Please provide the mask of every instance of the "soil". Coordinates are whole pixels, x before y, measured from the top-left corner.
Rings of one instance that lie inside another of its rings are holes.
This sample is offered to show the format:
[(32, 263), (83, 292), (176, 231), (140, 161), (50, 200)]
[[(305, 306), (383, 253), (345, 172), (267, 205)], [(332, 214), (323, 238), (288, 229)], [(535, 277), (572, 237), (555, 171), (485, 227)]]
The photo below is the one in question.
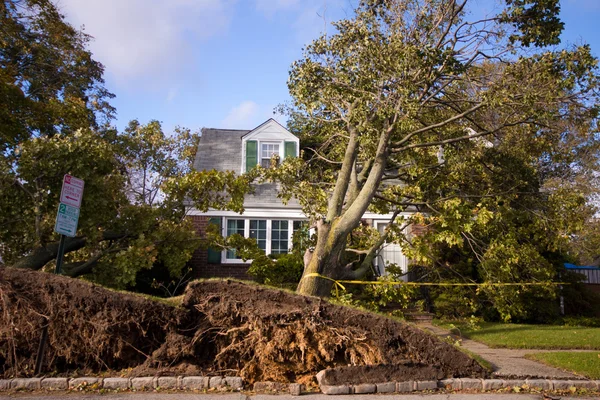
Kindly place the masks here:
[(356, 366), (339, 367), (331, 369), (327, 369), (321, 378), (321, 384), (330, 385), (355, 384), (369, 383), (374, 384), (387, 382), (406, 381), (412, 380), (419, 381), (423, 381), (444, 378), (444, 374), (439, 368), (435, 366), (409, 362), (404, 362), (392, 365)]
[[(181, 307), (175, 307), (134, 295), (111, 291), (80, 280), (31, 271), (0, 268), (0, 376), (32, 376), (42, 325), (48, 323), (48, 343), (43, 371), (57, 375), (124, 370), (129, 376), (181, 374), (242, 376), (247, 383), (259, 381), (314, 383), (314, 375), (322, 369), (341, 367), (329, 372), (334, 382), (353, 380), (359, 374), (368, 380), (436, 379), (446, 377), (483, 377), (487, 372), (472, 359), (452, 346), (410, 325), (373, 314), (332, 304), (319, 299), (234, 281), (200, 281), (191, 283), (186, 290)], [(361, 366), (377, 366), (356, 370)]]

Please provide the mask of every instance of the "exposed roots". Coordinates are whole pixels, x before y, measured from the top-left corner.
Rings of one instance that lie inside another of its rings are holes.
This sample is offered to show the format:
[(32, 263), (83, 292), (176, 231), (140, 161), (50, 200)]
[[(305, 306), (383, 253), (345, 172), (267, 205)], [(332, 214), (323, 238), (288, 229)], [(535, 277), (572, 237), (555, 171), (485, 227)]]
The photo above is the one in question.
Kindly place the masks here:
[(235, 282), (223, 281), (195, 282), (189, 285), (181, 307), (173, 307), (137, 296), (115, 292), (74, 279), (31, 271), (0, 268), (0, 376), (32, 376), (42, 326), (48, 323), (48, 343), (43, 371), (61, 374), (92, 373), (107, 370), (129, 369), (129, 375), (166, 374), (240, 375), (249, 383), (268, 380), (282, 382), (310, 383), (318, 371), (325, 368), (373, 365), (405, 365), (392, 370), (397, 375), (409, 370), (406, 363), (433, 368), (421, 368), (423, 375), (449, 376), (483, 376), (486, 372), (471, 359), (451, 346), (411, 326), (372, 314), (330, 304), (322, 300)]

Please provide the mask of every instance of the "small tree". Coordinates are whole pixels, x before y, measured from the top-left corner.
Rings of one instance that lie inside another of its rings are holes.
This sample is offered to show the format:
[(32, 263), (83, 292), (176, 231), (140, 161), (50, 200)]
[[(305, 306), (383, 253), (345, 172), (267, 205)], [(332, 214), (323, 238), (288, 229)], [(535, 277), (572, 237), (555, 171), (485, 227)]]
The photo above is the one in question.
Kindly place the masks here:
[[(469, 1), (403, 0), (363, 0), (352, 18), (335, 23), (336, 33), (319, 38), (307, 47), (304, 58), (294, 63), (290, 72), (289, 87), (292, 98), (290, 127), (301, 135), (310, 159), (307, 163), (291, 159), (281, 167), (279, 177), (287, 197), (293, 193), (316, 222), (318, 239), (313, 251), (307, 254), (303, 279), (297, 288), (300, 293), (321, 296), (329, 296), (332, 282), (315, 274), (337, 279), (362, 277), (368, 269), (374, 253), (389, 236), (406, 244), (406, 235), (398, 228), (407, 221), (396, 218), (403, 211), (419, 211), (412, 222), (436, 223), (438, 239), (453, 245), (463, 240), (461, 227), (467, 224), (484, 224), (490, 213), (483, 209), (473, 214), (472, 200), (500, 196), (552, 196), (551, 186), (543, 188), (539, 168), (544, 160), (555, 167), (568, 141), (584, 143), (592, 138), (584, 128), (575, 132), (574, 127), (595, 126), (597, 91), (596, 62), (587, 46), (552, 51), (543, 47), (558, 44), (562, 24), (557, 17), (559, 9), (557, 0), (506, 0), (506, 7), (497, 14), (470, 21)], [(503, 156), (501, 143), (517, 144), (520, 152), (532, 151), (531, 157), (524, 156), (517, 160), (522, 169), (513, 184), (504, 184), (503, 177), (511, 177), (511, 166), (508, 162), (474, 190), (468, 189), (469, 171), (482, 158), (470, 158), (476, 153), (487, 153), (490, 158)], [(359, 258), (348, 258), (348, 239), (367, 209), (393, 215), (386, 233), (378, 236)], [(560, 162), (565, 171), (572, 168), (568, 162)], [(426, 249), (421, 249), (421, 259), (427, 255)]]

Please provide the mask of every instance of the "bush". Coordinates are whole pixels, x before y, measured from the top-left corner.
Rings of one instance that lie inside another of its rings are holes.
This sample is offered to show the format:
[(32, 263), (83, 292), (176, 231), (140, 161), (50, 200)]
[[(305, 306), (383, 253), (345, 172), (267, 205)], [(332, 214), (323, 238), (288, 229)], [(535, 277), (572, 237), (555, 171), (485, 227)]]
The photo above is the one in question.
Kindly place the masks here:
[(277, 287), (285, 287), (294, 288), (300, 280), (304, 269), (303, 260), (298, 254), (294, 253), (288, 254), (280, 254), (268, 256), (264, 255), (255, 258), (248, 270), (248, 274), (252, 276), (259, 283)]

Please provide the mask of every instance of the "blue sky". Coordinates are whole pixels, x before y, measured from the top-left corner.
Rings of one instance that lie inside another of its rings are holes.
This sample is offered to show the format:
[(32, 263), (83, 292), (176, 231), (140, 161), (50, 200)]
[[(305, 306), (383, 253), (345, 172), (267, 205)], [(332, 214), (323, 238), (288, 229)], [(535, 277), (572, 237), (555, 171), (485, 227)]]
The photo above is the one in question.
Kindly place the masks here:
[[(75, 27), (85, 26), (85, 31), (96, 38), (90, 45), (96, 59), (105, 65), (106, 87), (118, 96), (112, 102), (117, 109), (117, 127), (122, 128), (134, 117), (144, 123), (152, 119), (160, 120), (167, 131), (178, 125), (194, 129), (209, 127), (251, 129), (273, 115), (273, 107), (289, 99), (286, 82), (291, 63), (302, 56), (302, 47), (320, 34), (330, 22), (350, 15), (358, 0), (55, 0), (56, 4)], [(600, 56), (600, 0), (562, 0), (561, 16), (566, 25), (562, 40), (567, 43), (589, 43), (595, 56)], [(474, 5), (484, 10), (490, 6), (490, 0), (476, 0)], [(274, 117), (285, 124), (285, 117)]]

